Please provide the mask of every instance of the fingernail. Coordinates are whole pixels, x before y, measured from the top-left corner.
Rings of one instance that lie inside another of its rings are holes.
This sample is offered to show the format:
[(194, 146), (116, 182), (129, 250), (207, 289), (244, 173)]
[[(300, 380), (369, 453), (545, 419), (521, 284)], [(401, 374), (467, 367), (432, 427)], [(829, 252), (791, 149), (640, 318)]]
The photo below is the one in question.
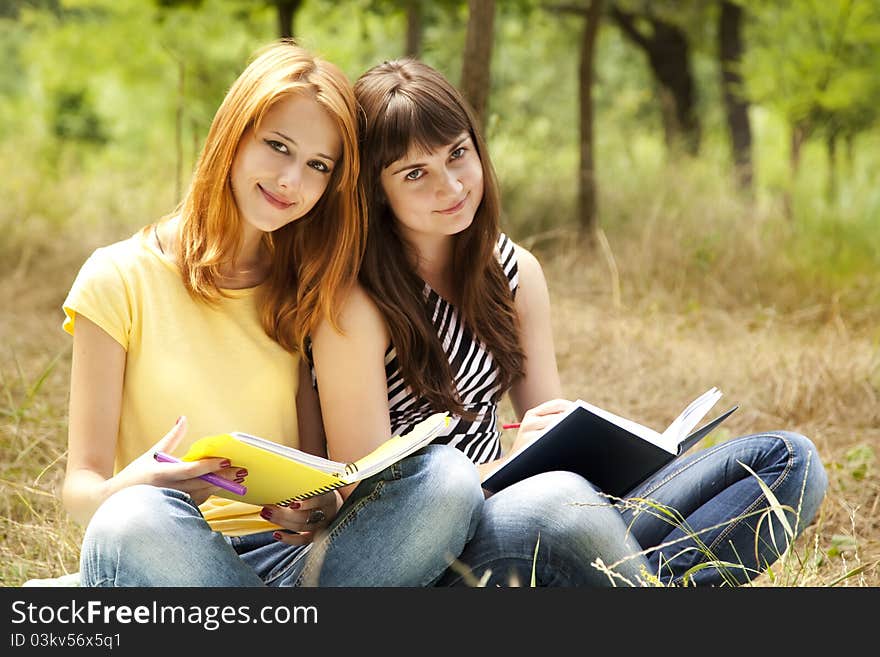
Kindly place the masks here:
[(289, 504), (289, 508), (296, 509), (300, 508), (301, 504), (302, 503), (294, 501)]
[(239, 469), (236, 474), (237, 477), (239, 477), (243, 478), (247, 476), (248, 472), (246, 469)]
[(272, 515), (272, 511), (271, 509), (263, 508), (260, 513), (260, 516), (267, 520), (271, 520)]
[(175, 423), (175, 425), (179, 425), (181, 422), (183, 418), (182, 414), (181, 416), (178, 417)]
[(224, 460), (219, 463), (221, 464), (219, 464), (221, 468), (227, 468), (231, 466), (231, 461), (228, 459), (224, 459)]
[(273, 538), (276, 540), (281, 540), (282, 538), (282, 533), (277, 531), (275, 532), (273, 532)]

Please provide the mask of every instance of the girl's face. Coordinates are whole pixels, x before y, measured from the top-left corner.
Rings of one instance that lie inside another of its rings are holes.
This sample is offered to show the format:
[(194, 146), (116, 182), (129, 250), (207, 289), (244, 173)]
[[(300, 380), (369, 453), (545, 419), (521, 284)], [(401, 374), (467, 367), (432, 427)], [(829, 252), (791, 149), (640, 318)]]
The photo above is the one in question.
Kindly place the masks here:
[(422, 236), (450, 236), (465, 230), (472, 222), (483, 196), (483, 175), (481, 162), (469, 133), (463, 133), (451, 143), (426, 153), (412, 148), (401, 158), (384, 169), (381, 174), (381, 185), (402, 233), (403, 238), (411, 242)]
[(233, 195), (244, 224), (263, 232), (274, 231), (306, 215), (322, 196), (330, 180), (332, 171), (341, 156), (341, 138), (331, 118), (315, 100), (307, 95), (292, 95), (276, 103), (264, 116), (259, 129), (249, 128), (241, 139), (232, 164), (231, 177)]

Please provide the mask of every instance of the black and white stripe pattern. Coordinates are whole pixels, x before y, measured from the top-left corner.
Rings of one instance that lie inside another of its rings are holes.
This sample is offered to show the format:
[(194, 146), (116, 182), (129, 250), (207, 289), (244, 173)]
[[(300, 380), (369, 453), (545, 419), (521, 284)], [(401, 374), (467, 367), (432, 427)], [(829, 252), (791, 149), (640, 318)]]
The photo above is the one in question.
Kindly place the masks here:
[[(501, 393), (497, 381), (498, 372), (491, 354), (460, 321), (457, 309), (439, 295), (426, 282), (424, 292), (426, 306), (449, 361), (454, 376), (456, 389), (466, 409), (477, 414), (472, 422), (455, 416), (445, 430), (433, 443), (448, 443), (464, 452), (476, 464), (500, 458), (501, 450), (497, 420), (497, 403)], [(392, 435), (403, 435), (435, 411), (431, 409), (426, 400), (416, 397), (402, 377), (395, 349), (391, 345), (385, 355), (385, 362)], [(496, 248), (496, 254), (509, 281), (511, 291), (515, 294), (518, 284), (518, 271), (513, 241), (501, 233)]]

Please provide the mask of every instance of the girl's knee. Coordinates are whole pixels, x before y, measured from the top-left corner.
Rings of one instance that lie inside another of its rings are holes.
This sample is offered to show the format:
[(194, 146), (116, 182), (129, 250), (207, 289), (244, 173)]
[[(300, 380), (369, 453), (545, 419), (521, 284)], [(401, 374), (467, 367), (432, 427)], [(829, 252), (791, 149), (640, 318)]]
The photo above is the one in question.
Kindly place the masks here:
[(458, 449), (444, 445), (432, 445), (426, 452), (428, 459), (427, 476), (429, 480), (426, 484), (433, 490), (447, 499), (452, 500), (464, 507), (473, 508), (481, 506), (484, 498), (480, 484), (479, 472), (474, 464)]
[(786, 434), (786, 439), (791, 441), (795, 453), (794, 460), (796, 464), (795, 471), (796, 481), (799, 485), (802, 492), (799, 504), (800, 527), (801, 529), (812, 521), (815, 516), (827, 490), (828, 482), (827, 473), (815, 445), (810, 439), (803, 435), (790, 432)]
[(573, 536), (581, 536), (591, 525), (602, 525), (608, 517), (614, 522), (620, 523), (620, 516), (610, 500), (588, 481), (579, 475), (564, 471), (552, 471), (533, 476), (519, 482), (490, 498), (494, 515), (508, 519), (523, 527), (529, 527), (547, 537), (567, 541)]
[(797, 533), (803, 530), (813, 519), (817, 513), (826, 492), (828, 483), (827, 474), (814, 442), (802, 434), (790, 431), (777, 431), (759, 435), (759, 439), (773, 439), (772, 446), (767, 449), (763, 458), (773, 460), (768, 466), (784, 475), (785, 483), (773, 489), (781, 505), (791, 508), (797, 514)]
[(517, 497), (531, 499), (535, 505), (544, 505), (551, 507), (567, 504), (610, 504), (610, 499), (606, 497), (592, 484), (580, 475), (565, 471), (551, 471), (532, 476), (514, 485)]
[(806, 492), (823, 498), (827, 487), (827, 474), (817, 449), (813, 441), (801, 434), (789, 431), (776, 432), (784, 443), (792, 472), (798, 481), (802, 483)]
[(173, 502), (173, 498), (181, 503), (187, 497), (184, 493), (142, 484), (127, 487), (115, 493), (102, 503), (91, 519), (85, 531), (84, 545), (89, 544), (106, 545), (110, 543), (121, 544), (128, 542), (136, 543), (161, 534), (162, 527), (171, 517), (167, 507), (169, 502)]

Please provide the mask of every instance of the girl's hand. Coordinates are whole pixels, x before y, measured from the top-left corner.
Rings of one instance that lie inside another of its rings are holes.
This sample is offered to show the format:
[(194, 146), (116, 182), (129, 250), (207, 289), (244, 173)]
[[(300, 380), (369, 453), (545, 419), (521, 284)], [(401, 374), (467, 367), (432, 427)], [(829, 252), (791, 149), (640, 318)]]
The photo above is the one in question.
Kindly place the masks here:
[(264, 506), (260, 515), (267, 520), (282, 527), (287, 531), (275, 531), (275, 538), (281, 542), (291, 545), (304, 545), (313, 541), (318, 530), (327, 528), (336, 516), (343, 501), (337, 491), (332, 491), (297, 502), (292, 502), (289, 506), (269, 505)]
[(220, 490), (217, 486), (200, 478), (203, 474), (214, 473), (236, 482), (241, 483), (248, 472), (244, 469), (232, 467), (228, 459), (218, 458), (208, 458), (190, 462), (172, 463), (157, 462), (154, 458), (154, 452), (171, 453), (185, 436), (187, 427), (186, 418), (181, 416), (169, 432), (146, 452), (133, 461), (118, 474), (117, 478), (126, 485), (145, 484), (175, 489), (189, 494), (197, 505), (205, 501), (210, 495), (215, 494)]
[(523, 416), (517, 436), (510, 450), (510, 456), (529, 444), (552, 423), (556, 421), (560, 415), (567, 411), (572, 405), (573, 401), (562, 399), (554, 399), (542, 403), (526, 412)]

